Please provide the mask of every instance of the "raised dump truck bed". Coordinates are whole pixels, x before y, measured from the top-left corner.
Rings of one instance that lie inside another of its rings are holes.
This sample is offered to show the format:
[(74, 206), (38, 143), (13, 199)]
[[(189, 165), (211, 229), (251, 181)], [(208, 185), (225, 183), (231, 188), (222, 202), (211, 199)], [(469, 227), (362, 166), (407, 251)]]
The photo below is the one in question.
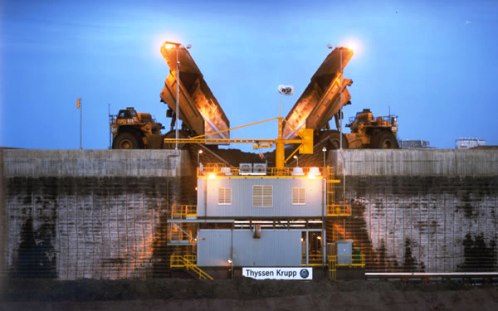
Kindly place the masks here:
[[(354, 53), (349, 49), (341, 47), (335, 49), (329, 54), (313, 76), (309, 84), (287, 116), (283, 131), (284, 138), (295, 138), (298, 131), (302, 128), (311, 128), (315, 130), (319, 130), (327, 127), (329, 120), (345, 105), (350, 101), (350, 95), (346, 87), (352, 83), (352, 80), (340, 78), (344, 68), (352, 57)], [(341, 88), (342, 90), (342, 102), (340, 99)]]
[[(166, 103), (171, 110), (183, 121), (183, 128), (190, 131), (189, 136), (203, 135), (209, 133), (222, 132), (220, 133), (207, 135), (206, 138), (229, 138), (229, 121), (224, 112), (205, 81), (202, 74), (187, 49), (178, 45), (168, 48), (165, 44), (161, 49), (161, 53), (170, 69), (170, 73), (165, 81), (165, 85), (160, 95), (162, 102)], [(176, 110), (176, 96), (177, 88), (176, 79), (177, 57), (178, 55), (179, 68), (180, 92), (179, 101), (179, 114)]]

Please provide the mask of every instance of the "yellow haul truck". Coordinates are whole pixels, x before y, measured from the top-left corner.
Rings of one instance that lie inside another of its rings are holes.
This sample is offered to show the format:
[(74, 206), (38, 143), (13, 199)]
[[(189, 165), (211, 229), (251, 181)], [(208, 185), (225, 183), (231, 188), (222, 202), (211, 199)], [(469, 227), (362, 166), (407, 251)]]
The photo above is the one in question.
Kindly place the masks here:
[[(172, 148), (170, 143), (164, 145), (160, 138), (183, 138), (203, 136), (207, 143), (218, 144), (222, 141), (228, 141), (230, 137), (230, 123), (223, 110), (209, 88), (187, 48), (175, 42), (166, 42), (161, 48), (161, 53), (170, 69), (160, 96), (162, 102), (168, 106), (166, 116), (172, 118), (170, 129), (165, 135), (160, 133), (161, 125), (152, 120), (150, 114), (134, 112), (133, 108), (122, 109), (115, 121), (111, 124), (113, 132), (113, 149), (144, 148)], [(343, 77), (343, 70), (354, 54), (350, 49), (339, 47), (331, 51), (311, 79), (309, 84), (283, 122), (283, 139), (297, 139), (301, 129), (313, 129), (315, 145), (324, 144), (330, 149), (337, 149), (341, 144), (341, 136), (339, 130), (342, 120), (342, 108), (351, 103), (351, 96), (347, 87), (352, 85), (352, 80)], [(342, 148), (399, 148), (396, 137), (398, 126), (396, 117), (374, 117), (370, 110), (365, 109), (356, 115), (346, 126), (351, 128), (351, 133), (342, 133)], [(336, 129), (331, 129), (328, 122), (334, 117)], [(133, 118), (121, 116), (121, 114), (136, 114)], [(175, 123), (182, 121), (181, 128)]]
[(171, 71), (165, 81), (164, 87), (160, 95), (161, 101), (168, 106), (166, 116), (172, 118), (170, 129), (166, 134), (161, 134), (160, 130), (164, 128), (161, 124), (154, 121), (149, 113), (138, 113), (131, 107), (121, 110), (116, 118), (112, 120), (111, 125), (113, 136), (112, 149), (152, 149), (171, 148), (171, 144), (163, 145), (164, 138), (175, 138), (177, 134), (176, 122), (182, 121), (181, 127), (178, 125), (178, 138), (193, 137), (210, 133), (216, 133), (204, 136), (210, 139), (226, 139), (230, 138), (229, 127), (229, 121), (224, 112), (205, 81), (202, 74), (185, 46), (167, 41), (161, 48), (161, 52)]
[[(329, 54), (313, 76), (309, 84), (287, 116), (284, 126), (284, 138), (288, 139), (295, 138), (300, 128), (310, 128), (314, 130), (316, 144), (324, 144), (330, 149), (339, 149), (341, 139), (339, 130), (342, 117), (342, 108), (350, 103), (351, 97), (347, 87), (352, 85), (352, 80), (343, 77), (343, 70), (354, 54), (350, 49), (340, 47), (335, 49)], [(357, 114), (346, 126), (351, 128), (351, 133), (343, 133), (342, 142), (342, 148), (399, 148), (396, 137), (397, 129), (397, 119), (393, 116), (375, 118), (368, 108)], [(328, 122), (334, 117), (336, 129), (331, 129)]]
[(113, 139), (112, 146), (113, 149), (161, 149), (163, 146), (163, 136), (160, 131), (165, 127), (160, 123), (156, 122), (152, 117), (150, 113), (137, 112), (133, 107), (127, 107), (126, 109), (122, 109), (111, 121), (111, 130)]

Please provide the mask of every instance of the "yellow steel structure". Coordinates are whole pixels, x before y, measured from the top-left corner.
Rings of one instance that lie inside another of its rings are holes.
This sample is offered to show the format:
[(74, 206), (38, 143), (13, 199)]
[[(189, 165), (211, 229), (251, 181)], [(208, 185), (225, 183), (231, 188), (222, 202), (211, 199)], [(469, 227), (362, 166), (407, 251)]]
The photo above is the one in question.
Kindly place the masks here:
[[(226, 131), (242, 128), (274, 120), (278, 120), (278, 137), (275, 139), (256, 139), (252, 138), (246, 139), (233, 139), (229, 138), (225, 139), (206, 138), (216, 133), (207, 133), (206, 134), (189, 138), (181, 138), (177, 139), (173, 138), (164, 138), (164, 144), (186, 144), (190, 143), (205, 144), (220, 144), (243, 143), (249, 143), (253, 144), (253, 148), (269, 148), (275, 145), (276, 151), (276, 155), (275, 164), (277, 172), (283, 172), (285, 167), (285, 144), (299, 144), (298, 150), (300, 154), (313, 154), (313, 129), (301, 129), (298, 133), (299, 139), (283, 139), (283, 118), (279, 116), (279, 117), (256, 122), (228, 129)], [(217, 132), (220, 133), (223, 131)]]
[(365, 267), (365, 259), (364, 254), (359, 253), (357, 254), (353, 254), (352, 257), (352, 262), (349, 264), (338, 264), (337, 261), (337, 256), (335, 255), (328, 256), (329, 277), (334, 280), (336, 279), (336, 274), (337, 268), (357, 268), (364, 269)]
[(192, 271), (196, 275), (198, 279), (205, 280), (213, 280), (213, 277), (206, 272), (200, 268), (195, 264), (196, 260), (196, 255), (181, 255), (173, 254), (170, 258), (170, 268), (179, 268), (184, 269), (188, 271)]

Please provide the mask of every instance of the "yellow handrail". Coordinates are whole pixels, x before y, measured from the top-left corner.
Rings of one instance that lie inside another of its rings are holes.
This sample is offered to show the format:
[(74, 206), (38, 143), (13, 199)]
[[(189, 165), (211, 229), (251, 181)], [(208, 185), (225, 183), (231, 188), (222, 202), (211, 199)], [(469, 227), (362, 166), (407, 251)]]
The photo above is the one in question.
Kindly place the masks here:
[(332, 255), (328, 256), (328, 264), (329, 268), (330, 278), (335, 280), (336, 279), (336, 275), (337, 267), (341, 267), (360, 268), (364, 268), (365, 266), (365, 259), (364, 254), (360, 253), (358, 254), (352, 254), (352, 262), (349, 264), (338, 264), (337, 261), (337, 257), (336, 255)]
[(176, 205), (178, 206), (173, 206), (171, 212), (171, 218), (174, 219), (184, 219), (188, 217), (196, 216), (197, 214), (197, 206), (195, 205)]
[(170, 268), (184, 268), (188, 271), (189, 270), (193, 271), (197, 276), (199, 280), (200, 279), (213, 280), (213, 277), (200, 268), (195, 264), (196, 260), (196, 256), (194, 255), (181, 255), (173, 254), (170, 258)]
[(302, 266), (309, 266), (316, 267), (323, 266), (323, 256), (320, 254), (311, 254), (309, 255), (308, 256), (308, 264), (305, 263), (306, 259), (306, 257), (307, 256), (303, 255), (302, 260)]
[(339, 204), (335, 203), (337, 204), (327, 204), (327, 216), (337, 216), (335, 217), (342, 216), (351, 216), (352, 214), (352, 210), (351, 205), (346, 203)]

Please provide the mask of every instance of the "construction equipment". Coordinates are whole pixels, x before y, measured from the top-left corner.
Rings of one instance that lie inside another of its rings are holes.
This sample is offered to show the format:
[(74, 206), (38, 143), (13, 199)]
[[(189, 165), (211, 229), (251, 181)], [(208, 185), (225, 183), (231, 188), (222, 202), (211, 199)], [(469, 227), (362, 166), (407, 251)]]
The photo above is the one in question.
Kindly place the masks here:
[[(341, 135), (339, 129), (341, 125), (343, 107), (350, 104), (351, 96), (347, 87), (352, 85), (352, 80), (343, 78), (343, 70), (353, 55), (353, 51), (347, 48), (340, 47), (334, 49), (326, 58), (311, 79), (309, 84), (287, 116), (284, 126), (284, 138), (293, 138), (301, 128), (306, 127), (314, 130), (315, 139), (316, 143), (323, 143), (330, 149), (338, 149), (341, 145)], [(347, 125), (351, 128), (352, 133), (342, 135), (342, 148), (399, 148), (396, 138), (397, 126), (396, 118), (374, 118), (369, 109), (356, 114), (356, 118)], [(337, 130), (330, 129), (329, 122), (334, 117)]]
[(133, 107), (128, 107), (125, 109), (120, 110), (117, 116), (112, 118), (111, 123), (111, 127), (113, 140), (112, 147), (114, 149), (161, 149), (163, 146), (163, 136), (160, 131), (165, 127), (160, 123), (156, 122), (152, 117), (150, 113), (137, 112)]
[(160, 95), (161, 101), (168, 105), (168, 109), (167, 116), (172, 118), (171, 127), (170, 131), (164, 136), (167, 138), (176, 138), (175, 123), (182, 119), (182, 127), (178, 137), (185, 137), (203, 135), (209, 133), (206, 138), (219, 139), (227, 139), (230, 137), (228, 129), (230, 128), (229, 121), (224, 112), (205, 81), (202, 74), (190, 54), (187, 48), (177, 43), (167, 42), (161, 46), (161, 53), (170, 69), (170, 72), (165, 81), (165, 85)]
[[(341, 135), (339, 130), (332, 130), (328, 122), (334, 117), (337, 129), (342, 127), (342, 108), (350, 103), (351, 96), (347, 87), (352, 85), (352, 80), (343, 78), (343, 70), (353, 56), (353, 51), (343, 47), (336, 48), (329, 54), (313, 76), (309, 84), (284, 120), (279, 121), (279, 138), (272, 140), (230, 140), (230, 124), (223, 110), (209, 88), (187, 48), (178, 43), (167, 42), (161, 46), (161, 53), (170, 69), (160, 96), (163, 103), (167, 104), (168, 108), (166, 116), (172, 118), (170, 131), (161, 137), (160, 130), (163, 126), (153, 121), (148, 113), (137, 119), (126, 117), (113, 126), (114, 148), (124, 149), (133, 148), (171, 148), (186, 143), (199, 143), (211, 145), (254, 142), (258, 147), (276, 145), (276, 158), (277, 167), (285, 163), (283, 146), (293, 140), (300, 142), (304, 131), (308, 137), (311, 130), (315, 144), (325, 144), (329, 149), (348, 148), (399, 148), (396, 138), (397, 128), (397, 121), (395, 117), (374, 118), (371, 112), (367, 109), (359, 113), (347, 126), (351, 128), (351, 133)], [(181, 130), (178, 125), (178, 120), (182, 120)]]
[[(164, 87), (160, 95), (161, 101), (169, 106), (166, 115), (172, 118), (170, 131), (165, 134), (161, 134), (160, 130), (164, 128), (161, 124), (154, 121), (149, 113), (138, 113), (131, 107), (120, 111), (117, 118), (111, 122), (113, 137), (112, 149), (151, 149), (172, 148), (172, 145), (163, 145), (163, 138), (183, 138), (211, 133), (206, 138), (213, 139), (229, 139), (229, 121), (223, 110), (207, 85), (202, 74), (186, 48), (179, 44), (167, 42), (161, 48), (161, 52), (171, 71), (165, 81)], [(178, 120), (182, 121), (181, 129), (176, 129)], [(178, 102), (178, 112), (176, 107)]]
[(374, 117), (372, 113), (369, 109), (365, 109), (362, 111), (357, 113), (355, 117), (351, 119), (349, 124), (345, 125), (351, 129), (351, 133), (345, 134), (349, 148), (353, 149), (367, 147), (381, 149), (395, 149), (399, 148), (398, 142), (396, 138), (397, 128), (397, 116)]
[[(313, 154), (313, 130), (311, 129), (301, 128), (294, 139), (284, 139), (282, 130), (283, 126), (283, 117), (277, 117), (240, 126), (230, 129), (225, 130), (228, 131), (267, 122), (277, 120), (278, 122), (278, 137), (275, 139), (251, 139), (209, 138), (213, 136), (213, 134), (223, 134), (221, 133), (208, 133), (199, 136), (186, 138), (165, 138), (163, 143), (167, 145), (178, 144), (220, 144), (243, 143), (248, 143), (253, 144), (253, 148), (257, 149), (264, 148), (271, 148), (275, 145), (275, 166), (277, 171), (277, 175), (284, 170), (285, 163), (297, 152), (301, 154)], [(290, 156), (285, 160), (285, 144), (297, 144), (298, 146)]]

